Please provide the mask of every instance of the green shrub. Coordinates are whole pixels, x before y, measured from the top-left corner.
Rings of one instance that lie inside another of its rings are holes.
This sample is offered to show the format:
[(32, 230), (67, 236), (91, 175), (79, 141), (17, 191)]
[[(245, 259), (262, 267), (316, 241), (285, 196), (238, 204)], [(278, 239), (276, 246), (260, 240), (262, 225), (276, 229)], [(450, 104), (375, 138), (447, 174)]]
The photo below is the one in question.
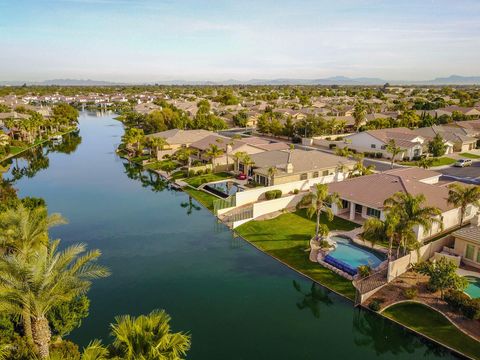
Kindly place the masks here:
[(195, 171), (191, 170), (188, 172), (188, 177), (192, 177), (195, 176)]
[(368, 265), (359, 265), (357, 269), (360, 276), (361, 277), (363, 278), (369, 276), (372, 272), (372, 268)]
[(381, 158), (383, 157), (383, 153), (381, 152), (377, 152), (375, 155), (375, 157), (380, 159)]
[(294, 189), (293, 193), (295, 194), (299, 194), (300, 190), (298, 189)]
[(469, 301), (465, 304), (464, 305), (462, 309), (462, 312), (467, 318), (475, 320), (479, 320), (480, 318), (480, 299), (469, 299)]
[(205, 174), (204, 173), (202, 169), (201, 169), (197, 171), (195, 175), (198, 176)]
[(322, 240), (319, 242), (319, 246), (323, 249), (330, 249), (332, 246), (329, 242), (325, 240)]
[(448, 290), (444, 296), (444, 299), (449, 305), (452, 309), (460, 311), (463, 307), (470, 299), (466, 294), (461, 291), (455, 290), (450, 290), (449, 292)]
[(416, 288), (412, 287), (404, 290), (404, 296), (408, 299), (413, 299), (417, 296), (418, 290)]
[(282, 194), (282, 191), (280, 190), (274, 190), (275, 192), (275, 198), (281, 198)]
[(63, 340), (57, 343), (53, 343), (50, 347), (50, 359), (75, 360), (79, 360), (81, 357), (78, 346), (72, 342), (67, 340)]
[(335, 144), (329, 144), (329, 149), (331, 149), (331, 150), (337, 147), (337, 145)]
[(381, 306), (381, 305), (384, 301), (383, 299), (375, 298), (370, 302), (368, 306), (371, 310), (379, 312), (378, 311), (380, 310)]
[(268, 201), (269, 200), (275, 199), (276, 194), (274, 189), (269, 191), (265, 192), (265, 197)]
[(325, 140), (330, 141), (331, 139), (331, 137), (326, 137)]

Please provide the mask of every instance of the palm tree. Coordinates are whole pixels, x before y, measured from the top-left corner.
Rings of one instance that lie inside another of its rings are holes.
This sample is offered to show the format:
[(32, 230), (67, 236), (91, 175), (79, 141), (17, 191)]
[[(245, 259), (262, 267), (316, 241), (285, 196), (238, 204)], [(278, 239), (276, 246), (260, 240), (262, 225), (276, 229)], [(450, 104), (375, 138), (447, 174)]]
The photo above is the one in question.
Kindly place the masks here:
[(127, 147), (130, 146), (137, 145), (137, 147), (136, 151), (139, 152), (141, 147), (141, 144), (144, 140), (144, 133), (142, 129), (132, 128), (126, 130), (125, 134), (123, 135), (122, 140), (127, 146)]
[(221, 156), (224, 152), (218, 146), (214, 144), (210, 144), (210, 146), (206, 153), (205, 153), (211, 160), (212, 166), (212, 170), (214, 173), (215, 167), (215, 159)]
[(268, 168), (268, 175), (270, 179), (270, 186), (272, 186), (274, 182), (274, 178), (277, 173), (278, 173), (278, 169), (274, 166)]
[[(109, 273), (107, 269), (93, 262), (102, 254), (97, 250), (87, 252), (84, 244), (73, 245), (62, 251), (58, 250), (60, 241), (56, 240), (30, 255), (27, 262), (14, 254), (0, 257), (0, 310), (13, 315), (24, 316), (28, 313), (31, 318), (31, 331), (36, 349), (41, 359), (47, 359), (49, 355), (49, 348), (51, 337), (51, 332), (48, 320), (46, 316), (50, 309), (60, 303), (68, 301), (79, 295), (87, 292), (90, 287), (92, 279), (108, 276)], [(27, 334), (29, 329), (24, 329)]]
[(182, 359), (186, 354), (190, 347), (190, 335), (181, 332), (172, 334), (169, 323), (172, 318), (163, 310), (155, 310), (147, 315), (142, 315), (136, 318), (128, 315), (115, 317), (115, 323), (111, 325), (112, 331), (114, 338), (113, 347), (115, 354), (118, 354), (120, 358), (127, 360), (146, 359), (170, 359), (175, 360)]
[(156, 157), (159, 161), (158, 157), (158, 153), (159, 149), (162, 150), (164, 150), (165, 146), (169, 144), (167, 142), (164, 138), (160, 137), (149, 137), (148, 139), (148, 143), (149, 147), (154, 149), (155, 151), (155, 159)]
[(390, 139), (386, 147), (386, 149), (391, 155), (391, 168), (393, 169), (395, 161), (395, 157), (403, 151), (401, 147), (396, 146), (396, 143), (394, 139)]
[(59, 213), (48, 215), (45, 207), (37, 207), (32, 209), (27, 208), (20, 204), (15, 208), (9, 208), (0, 215), (0, 246), (4, 248), (8, 251), (17, 253), (22, 259), (26, 259), (33, 250), (37, 250), (41, 246), (46, 246), (48, 242), (48, 230), (52, 227), (68, 223)]
[(431, 158), (423, 158), (418, 161), (417, 162), (417, 166), (424, 169), (429, 169), (433, 164), (433, 159)]
[(233, 155), (234, 160), (235, 158), (236, 165), (236, 169), (234, 170), (238, 171), (239, 169), (239, 164), (240, 160), (244, 159), (248, 154), (245, 152), (239, 151), (241, 152), (235, 152)]
[(448, 200), (447, 198), (448, 203), (460, 208), (460, 226), (463, 226), (465, 214), (467, 208), (469, 204), (480, 208), (480, 187), (474, 186), (465, 186), (455, 183), (450, 185), (449, 186)]
[(375, 169), (374, 165), (364, 166), (363, 162), (364, 156), (363, 154), (356, 154), (355, 156), (356, 162), (351, 171), (349, 176), (351, 177), (368, 175), (373, 174), (373, 173)]
[(416, 195), (412, 195), (408, 193), (401, 192), (397, 192), (384, 201), (384, 210), (395, 215), (398, 219), (398, 225), (397, 225), (399, 240), (399, 246), (397, 250), (397, 256), (401, 246), (405, 252), (409, 247), (418, 248), (420, 244), (415, 235), (413, 228), (420, 225), (425, 231), (429, 231), (432, 227), (433, 223), (437, 223), (443, 229), (443, 223), (440, 217), (442, 213), (438, 207), (424, 206), (426, 199), (423, 194)]
[(81, 360), (105, 360), (109, 359), (109, 353), (108, 349), (104, 346), (102, 345), (101, 341), (97, 340), (93, 340), (93, 341), (89, 343), (87, 347), (83, 350), (83, 352), (81, 356)]
[(328, 221), (333, 221), (334, 215), (331, 207), (334, 203), (338, 208), (342, 208), (342, 203), (337, 193), (329, 194), (328, 185), (324, 184), (316, 184), (313, 192), (310, 193), (304, 196), (298, 206), (301, 207), (307, 208), (307, 214), (311, 219), (315, 214), (316, 216), (315, 241), (319, 241), (320, 235), (324, 236), (328, 235), (328, 228), (324, 223), (321, 227), (320, 218), (322, 211), (326, 214)]
[(385, 221), (375, 217), (371, 217), (367, 219), (363, 225), (363, 230), (362, 237), (366, 240), (370, 242), (373, 248), (378, 242), (389, 242), (388, 253), (388, 258), (391, 259), (393, 245), (394, 241), (397, 237), (398, 233), (398, 226), (399, 220), (395, 213), (388, 213), (386, 216)]
[(343, 148), (336, 148), (335, 151), (335, 155), (345, 157), (349, 157), (353, 155), (354, 154), (353, 151), (346, 146)]
[(248, 176), (250, 168), (250, 167), (254, 165), (255, 163), (248, 154), (244, 156), (242, 162), (243, 162), (245, 174)]
[(359, 129), (362, 123), (366, 120), (367, 110), (365, 106), (362, 102), (357, 102), (354, 107), (353, 117), (354, 117), (356, 131), (358, 132)]

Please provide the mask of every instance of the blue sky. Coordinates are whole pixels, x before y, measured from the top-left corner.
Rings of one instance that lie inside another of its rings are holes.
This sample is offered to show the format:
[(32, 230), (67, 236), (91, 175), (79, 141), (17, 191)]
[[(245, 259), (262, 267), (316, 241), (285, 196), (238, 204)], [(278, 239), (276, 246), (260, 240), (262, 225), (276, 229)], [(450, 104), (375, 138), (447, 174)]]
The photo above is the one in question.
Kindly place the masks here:
[(380, 77), (386, 79), (420, 80), (453, 74), (480, 75), (480, 0), (408, 0), (386, 1), (377, 0), (293, 1), (277, 0), (273, 1), (137, 0), (0, 0), (0, 81), (76, 78), (118, 81), (152, 81), (177, 79), (194, 80), (209, 80), (265, 78), (319, 78), (338, 75), (357, 77)]

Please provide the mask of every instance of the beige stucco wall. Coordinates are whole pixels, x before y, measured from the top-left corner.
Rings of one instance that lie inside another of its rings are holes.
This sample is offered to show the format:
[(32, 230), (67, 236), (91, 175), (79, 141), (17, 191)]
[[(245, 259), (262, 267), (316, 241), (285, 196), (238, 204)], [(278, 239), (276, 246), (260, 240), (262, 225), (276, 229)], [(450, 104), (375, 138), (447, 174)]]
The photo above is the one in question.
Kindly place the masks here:
[(458, 238), (455, 239), (454, 252), (455, 254), (462, 257), (462, 261), (466, 264), (480, 269), (480, 263), (473, 261), (470, 260), (465, 258), (466, 249), (466, 245), (469, 244), (473, 245), (477, 248), (476, 249), (474, 253), (474, 259), (476, 259), (477, 253), (478, 252), (480, 252), (480, 245), (477, 243), (475, 243)]

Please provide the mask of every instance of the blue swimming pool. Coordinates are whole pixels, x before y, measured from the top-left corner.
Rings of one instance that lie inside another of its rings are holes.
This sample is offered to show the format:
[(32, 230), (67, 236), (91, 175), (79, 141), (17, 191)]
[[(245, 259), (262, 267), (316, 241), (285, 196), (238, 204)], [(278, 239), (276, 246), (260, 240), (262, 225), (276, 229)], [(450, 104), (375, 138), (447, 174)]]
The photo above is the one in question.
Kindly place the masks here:
[(472, 299), (476, 298), (480, 298), (480, 278), (475, 277), (471, 276), (466, 276), (466, 278), (469, 282), (469, 284), (465, 290), (465, 294), (466, 292)]
[(362, 265), (369, 265), (373, 268), (378, 266), (381, 262), (385, 260), (385, 256), (382, 256), (382, 254), (356, 245), (350, 240), (346, 238), (338, 236), (334, 236), (330, 238), (337, 243), (337, 247), (329, 253), (329, 256), (344, 263), (349, 265), (351, 268), (355, 269)]

